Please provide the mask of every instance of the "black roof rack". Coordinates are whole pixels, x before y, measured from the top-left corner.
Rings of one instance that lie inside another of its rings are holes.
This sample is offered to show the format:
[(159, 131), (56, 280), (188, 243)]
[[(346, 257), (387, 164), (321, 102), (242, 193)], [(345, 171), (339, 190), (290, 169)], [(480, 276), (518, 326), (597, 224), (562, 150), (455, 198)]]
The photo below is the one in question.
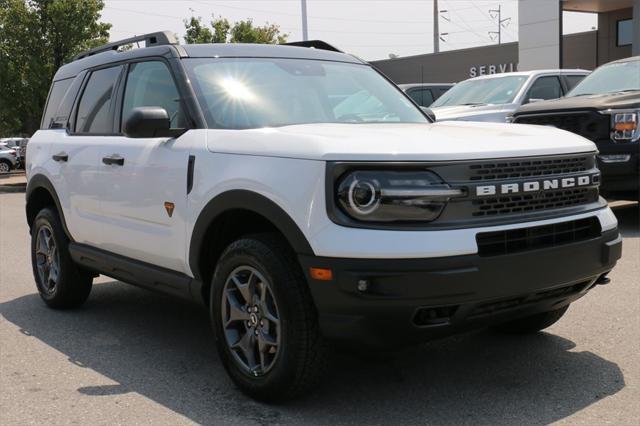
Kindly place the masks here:
[(157, 32), (133, 37), (106, 44), (83, 52), (77, 55), (73, 59), (73, 61), (77, 60), (100, 53), (118, 49), (118, 48), (126, 45), (143, 41), (145, 42), (145, 47), (165, 45), (174, 45), (179, 44), (173, 32), (166, 31), (161, 32)]
[(307, 41), (301, 41), (284, 43), (284, 45), (312, 48), (324, 50), (332, 51), (340, 53), (345, 53), (332, 45), (321, 40), (309, 40)]

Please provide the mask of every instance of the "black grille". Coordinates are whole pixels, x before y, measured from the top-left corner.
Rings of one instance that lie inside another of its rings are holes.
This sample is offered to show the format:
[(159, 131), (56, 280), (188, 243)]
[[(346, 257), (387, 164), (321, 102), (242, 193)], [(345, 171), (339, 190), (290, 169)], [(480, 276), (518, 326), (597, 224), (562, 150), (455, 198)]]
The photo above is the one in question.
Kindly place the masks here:
[(471, 216), (478, 217), (493, 216), (534, 211), (560, 208), (574, 206), (596, 201), (598, 198), (598, 191), (594, 189), (580, 188), (582, 189), (566, 189), (544, 192), (538, 196), (534, 195), (515, 195), (473, 200), (474, 211)]
[(592, 217), (572, 221), (540, 226), (477, 234), (476, 239), (478, 246), (478, 252), (480, 256), (496, 256), (563, 245), (594, 238), (600, 235), (601, 230), (598, 218)]
[(517, 116), (514, 120), (515, 123), (524, 124), (532, 124), (553, 126), (582, 136), (593, 141), (600, 139), (609, 139), (610, 125), (610, 116), (601, 114), (594, 111), (586, 111), (582, 112), (561, 112), (550, 114), (542, 114)]
[(487, 180), (541, 176), (549, 176), (586, 171), (590, 168), (590, 158), (586, 156), (576, 156), (578, 157), (555, 158), (528, 160), (496, 162), (477, 164), (470, 165), (470, 180)]

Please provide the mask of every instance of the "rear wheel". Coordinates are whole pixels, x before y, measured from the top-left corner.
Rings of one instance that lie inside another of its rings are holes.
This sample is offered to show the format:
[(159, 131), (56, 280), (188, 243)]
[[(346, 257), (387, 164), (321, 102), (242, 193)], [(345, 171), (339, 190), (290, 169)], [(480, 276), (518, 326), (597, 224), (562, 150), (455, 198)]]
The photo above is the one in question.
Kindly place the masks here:
[(31, 243), (33, 273), (40, 296), (48, 306), (58, 309), (72, 308), (81, 305), (88, 298), (92, 285), (92, 275), (88, 272), (81, 269), (74, 263), (68, 251), (69, 241), (63, 229), (57, 212), (50, 208), (45, 208), (38, 213), (32, 226)]
[(534, 333), (544, 329), (556, 323), (565, 313), (568, 309), (569, 305), (556, 310), (545, 312), (521, 318), (502, 324), (492, 327), (501, 332), (517, 334), (525, 334)]
[(319, 331), (316, 312), (305, 279), (292, 251), (284, 241), (276, 235), (260, 234), (236, 240), (226, 249), (219, 260), (212, 282), (210, 312), (218, 344), (218, 350), (225, 368), (237, 386), (245, 393), (258, 400), (274, 402), (294, 398), (312, 387), (320, 378), (326, 362), (325, 346)]

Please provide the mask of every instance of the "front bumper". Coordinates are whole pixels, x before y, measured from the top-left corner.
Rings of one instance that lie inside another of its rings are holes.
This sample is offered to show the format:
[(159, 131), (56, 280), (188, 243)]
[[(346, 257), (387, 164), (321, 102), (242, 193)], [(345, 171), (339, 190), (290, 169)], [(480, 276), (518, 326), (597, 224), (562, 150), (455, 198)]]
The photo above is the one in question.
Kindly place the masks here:
[[(599, 237), (555, 247), (495, 256), (468, 255), (421, 259), (355, 259), (300, 256), (299, 260), (306, 274), (319, 315), (321, 329), (326, 337), (361, 344), (384, 346), (413, 343), (452, 334), (472, 328), (507, 321), (517, 317), (560, 308), (579, 298), (596, 285), (598, 278), (612, 269), (621, 255), (622, 240), (616, 228), (602, 232)], [(316, 281), (309, 276), (310, 267), (331, 269), (334, 275), (332, 281)], [(367, 282), (368, 291), (358, 291), (359, 281)]]
[[(596, 141), (599, 151), (598, 160), (598, 167), (602, 175), (602, 181), (600, 189), (603, 195), (607, 195), (619, 193), (627, 193), (633, 195), (638, 193), (640, 185), (640, 143), (636, 142), (632, 143), (614, 143), (608, 140), (603, 141)], [(629, 155), (628, 161), (606, 162), (601, 158), (608, 155)]]

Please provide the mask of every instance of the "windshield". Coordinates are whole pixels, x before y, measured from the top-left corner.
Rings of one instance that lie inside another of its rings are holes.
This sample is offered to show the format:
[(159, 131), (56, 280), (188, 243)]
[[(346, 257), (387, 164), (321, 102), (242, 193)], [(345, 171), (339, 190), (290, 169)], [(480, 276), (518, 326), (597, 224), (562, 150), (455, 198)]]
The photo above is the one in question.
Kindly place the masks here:
[(313, 60), (266, 58), (223, 58), (218, 59), (186, 59), (184, 62), (209, 126), (213, 128), (240, 129), (270, 127), (310, 123), (336, 123), (399, 122), (424, 123), (429, 121), (408, 98), (368, 65)]
[(613, 63), (603, 66), (597, 69), (583, 80), (571, 91), (567, 95), (568, 97), (592, 94), (599, 94), (624, 91), (640, 90), (640, 61), (628, 61), (630, 62)]
[(528, 77), (526, 76), (506, 76), (502, 77), (488, 78), (471, 80), (467, 80), (457, 84), (450, 89), (431, 105), (431, 108), (445, 106), (468, 105), (503, 104), (511, 103)]

